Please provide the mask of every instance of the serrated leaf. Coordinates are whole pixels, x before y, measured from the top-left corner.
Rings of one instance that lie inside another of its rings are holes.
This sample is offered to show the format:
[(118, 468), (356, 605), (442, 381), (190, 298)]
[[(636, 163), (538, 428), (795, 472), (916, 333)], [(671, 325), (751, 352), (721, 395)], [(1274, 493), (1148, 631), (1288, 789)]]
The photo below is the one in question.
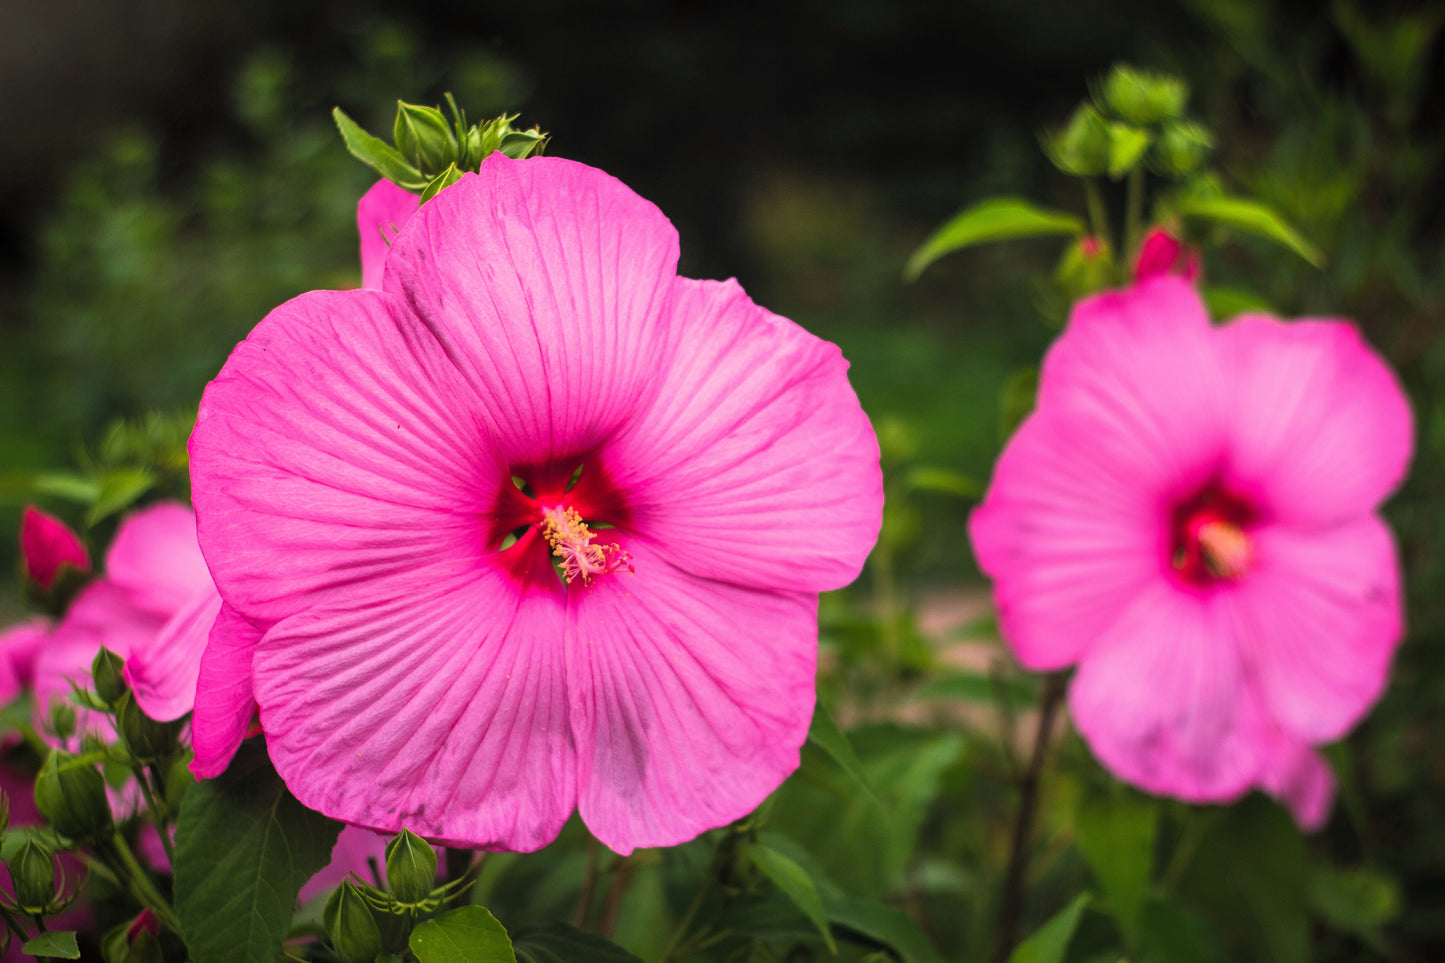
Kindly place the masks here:
[(177, 828), (175, 870), (176, 909), (184, 939), (194, 959), (217, 963), (276, 963), (303, 885), (328, 862), (342, 825), (301, 805), (288, 791), (271, 766), (261, 739), (243, 744), (225, 775), (193, 785), (184, 797)]
[(75, 931), (47, 931), (25, 942), (22, 948), (23, 952), (31, 956), (70, 959), (80, 959), (80, 954)]
[(1062, 963), (1083, 913), (1091, 898), (1090, 893), (1082, 893), (1012, 952), (1008, 958), (1008, 963)]
[(881, 804), (868, 781), (861, 764), (848, 739), (820, 704), (816, 704), (806, 743), (818, 748), (864, 792), (868, 798), (881, 807)]
[(1108, 169), (1109, 178), (1119, 180), (1135, 168), (1142, 160), (1152, 141), (1152, 135), (1146, 130), (1121, 122), (1113, 122), (1109, 126)]
[(1057, 235), (1079, 236), (1085, 232), (1085, 224), (1080, 218), (1071, 213), (1042, 209), (1021, 198), (993, 198), (978, 203), (960, 212), (933, 233), (911, 256), (903, 273), (906, 280), (914, 280), (932, 263), (943, 255), (974, 245), (1027, 237)]
[(519, 963), (641, 963), (640, 959), (616, 944), (600, 936), (584, 932), (561, 922), (519, 932), (513, 940), (513, 949)]
[(333, 118), (342, 136), (348, 150), (353, 156), (377, 170), (384, 177), (407, 190), (420, 191), (426, 187), (428, 179), (405, 159), (398, 150), (384, 141), (368, 133), (338, 107), (333, 109)]
[(505, 929), (488, 910), (480, 906), (463, 906), (420, 924), (411, 933), (408, 944), (420, 963), (517, 963), (517, 957)]
[(837, 949), (816, 886), (810, 876), (798, 863), (765, 845), (757, 844), (750, 849), (753, 861), (757, 868), (804, 913), (817, 929), (831, 953), (836, 955)]
[(1195, 197), (1183, 197), (1178, 203), (1178, 213), (1183, 216), (1205, 220), (1242, 230), (1276, 242), (1288, 248), (1317, 268), (1324, 264), (1324, 255), (1271, 208), (1259, 202), (1243, 198), (1223, 196), (1217, 197)]
[(86, 526), (93, 526), (105, 518), (130, 506), (155, 484), (155, 477), (147, 471), (135, 469), (122, 469), (108, 474), (102, 479), (97, 497), (86, 517)]
[(1118, 794), (1110, 797), (1084, 796), (1075, 811), (1075, 832), (1078, 847), (1109, 900), (1109, 907), (1130, 945), (1136, 945), (1139, 933), (1140, 916), (1153, 876), (1153, 859), (1158, 820), (1158, 806), (1155, 801), (1131, 795)]

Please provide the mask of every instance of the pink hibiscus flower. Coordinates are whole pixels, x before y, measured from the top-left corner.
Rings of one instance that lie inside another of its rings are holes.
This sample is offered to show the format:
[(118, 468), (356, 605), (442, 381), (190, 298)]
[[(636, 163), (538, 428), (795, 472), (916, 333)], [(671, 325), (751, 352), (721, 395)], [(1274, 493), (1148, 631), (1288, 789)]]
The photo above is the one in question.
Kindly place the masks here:
[(1319, 826), (1329, 810), (1333, 779), (1313, 746), (1343, 736), (1379, 696), (1402, 631), (1400, 580), (1392, 537), (1375, 510), (1404, 476), (1413, 443), (1408, 402), (1389, 369), (1346, 322), (1243, 316), (1222, 327), (1212, 326), (1194, 289), (1181, 279), (1161, 277), (1081, 302), (1043, 365), (1037, 408), (1002, 453), (987, 497), (971, 518), (972, 539), (982, 568), (994, 579), (1002, 632), (1023, 665), (1042, 671), (1078, 665), (1068, 693), (1072, 716), (1094, 752), (1116, 775), (1147, 790), (1194, 801), (1229, 801), (1256, 785), (1283, 799), (1305, 827)]
[(854, 579), (879, 529), (882, 496), (876, 439), (847, 381), (839, 349), (751, 303), (737, 285), (676, 277), (677, 233), (657, 209), (602, 172), (558, 158), (513, 161), (496, 153), (404, 224), (386, 256), (382, 290), (309, 293), (277, 309), (240, 345), (206, 392), (190, 448), (202, 546), (226, 605), (203, 662), (195, 723), (198, 773), (224, 769), (255, 698), (276, 767), (301, 802), (347, 822), (488, 848), (531, 851), (552, 840), (575, 807), (597, 837), (617, 851), (679, 842), (748, 813), (796, 767), (814, 703), (817, 593)]
[(359, 201), (357, 211), (357, 223), (360, 240), (360, 256), (363, 288), (378, 289), (382, 287), (382, 274), (386, 256), (400, 229), (419, 208), (420, 197), (382, 178), (366, 192)]

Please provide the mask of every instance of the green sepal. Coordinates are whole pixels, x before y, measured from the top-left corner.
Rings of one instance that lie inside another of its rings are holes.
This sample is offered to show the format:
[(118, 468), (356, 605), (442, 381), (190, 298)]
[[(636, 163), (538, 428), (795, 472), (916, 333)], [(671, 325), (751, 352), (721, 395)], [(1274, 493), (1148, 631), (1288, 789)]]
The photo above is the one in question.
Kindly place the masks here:
[(424, 204), (444, 189), (458, 182), (462, 177), (462, 172), (455, 164), (451, 164), (427, 183), (421, 195), (421, 203)]
[(441, 171), (455, 163), (458, 157), (458, 139), (439, 109), (406, 103), (399, 100), (394, 125), (394, 138), (397, 150), (405, 160), (424, 174)]

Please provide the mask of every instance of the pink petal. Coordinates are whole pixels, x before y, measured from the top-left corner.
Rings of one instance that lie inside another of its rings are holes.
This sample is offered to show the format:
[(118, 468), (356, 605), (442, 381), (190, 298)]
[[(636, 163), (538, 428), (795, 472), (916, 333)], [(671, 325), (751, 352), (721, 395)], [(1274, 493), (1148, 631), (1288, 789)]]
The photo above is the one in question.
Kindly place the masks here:
[(213, 586), (208, 586), (177, 612), (154, 638), (133, 647), (131, 655), (125, 664), (124, 673), (142, 710), (153, 719), (168, 721), (180, 718), (193, 709), (201, 659), (222, 604), (221, 598)]
[(574, 747), (569, 723), (564, 644), (564, 596), (559, 586), (522, 596), (508, 574), (461, 565), (424, 586), (356, 585), (354, 593), (285, 620), (268, 632), (255, 652), (255, 692), (273, 763), (299, 801), (337, 819), (392, 833), (405, 827), (424, 837), (484, 848), (531, 852), (554, 839), (576, 803)]
[(150, 506), (126, 518), (121, 525), (107, 555), (107, 580), (130, 594), (134, 605), (167, 618), (180, 610), (199, 594), (212, 588), (212, 582), (197, 541), (195, 514), (187, 506), (171, 502)]
[(310, 292), (276, 309), (240, 344), (205, 394), (190, 445), (193, 487), (202, 544), (222, 596), (245, 617), (266, 625), (317, 602), (317, 594), (393, 573), (427, 581), (426, 566), (441, 556), (473, 556), (482, 551), (479, 519), (488, 515), (507, 474), (477, 420), (479, 406), (429, 333), (397, 299), (378, 291)]
[(21, 690), (33, 684), (35, 659), (47, 643), (53, 627), (48, 619), (36, 617), (0, 632), (0, 685), (0, 702), (8, 701), (19, 695)]
[(198, 668), (191, 733), (194, 756), (190, 769), (199, 778), (210, 778), (223, 773), (246, 736), (256, 709), (252, 691), (253, 658), (263, 633), (228, 604), (223, 604), (214, 622)]
[(425, 205), (401, 232), (388, 259), (383, 288), (401, 294), (435, 334), (485, 405), (482, 413), (514, 464), (538, 464), (553, 456), (578, 456), (594, 448), (648, 403), (670, 353), (667, 303), (671, 293), (677, 256), (677, 233), (657, 208), (602, 171), (556, 157), (514, 161), (497, 152), (486, 158), (478, 175), (469, 174)]
[(1170, 556), (1169, 523), (1172, 503), (1206, 483), (1222, 457), (1225, 421), (1220, 403), (1210, 324), (1196, 293), (1185, 282), (1165, 277), (1080, 302), (1066, 331), (1049, 351), (1042, 369), (1038, 407), (1001, 454), (986, 498), (970, 519), (970, 533), (980, 566), (993, 578), (1003, 633), (1024, 666), (1037, 669), (1061, 668), (1077, 660), (1108, 631), (1129, 600), (1161, 576)]
[(633, 539), (626, 547), (634, 553), (637, 575), (615, 574), (597, 579), (569, 611), (567, 666), (578, 757), (579, 811), (594, 836), (617, 852), (680, 843), (749, 813), (796, 768), (813, 710), (816, 651), (816, 595), (802, 593), (764, 592), (715, 582), (683, 572), (651, 545)]
[(1075, 723), (1097, 757), (1115, 775), (1146, 790), (1195, 802), (1229, 800), (1241, 794), (1257, 779), (1264, 750), (1251, 716), (1246, 679), (1218, 594), (1195, 594), (1175, 589), (1162, 581), (1144, 592), (1123, 613), (1107, 639), (1097, 644), (1081, 663), (1070, 687), (1069, 702)]
[(1333, 529), (1306, 532), (1270, 525), (1255, 531), (1257, 566), (1230, 596), (1235, 631), (1270, 716), (1292, 736), (1312, 744), (1333, 740), (1353, 726), (1381, 693), (1403, 628), (1398, 562), (1389, 529), (1378, 518), (1367, 517)]
[(364, 288), (381, 289), (385, 259), (399, 230), (419, 207), (420, 197), (382, 178), (366, 192), (358, 202), (357, 213), (357, 224), (360, 237), (360, 260), (362, 271), (362, 284)]
[(1401, 482), (1411, 457), (1413, 429), (1409, 404), (1394, 374), (1348, 323), (1324, 321), (1281, 322), (1264, 316), (1242, 316), (1219, 331), (1234, 406), (1230, 471), (1238, 486), (1252, 488), (1262, 508), (1274, 517), (1307, 524), (1332, 523), (1371, 511)]
[(20, 537), (24, 570), (42, 589), (50, 589), (62, 565), (69, 565), (81, 572), (89, 572), (91, 565), (89, 555), (80, 539), (63, 521), (28, 504), (22, 514)]
[(668, 546), (671, 562), (696, 575), (756, 587), (816, 591), (841, 587), (855, 578), (876, 538), (881, 520), (882, 487), (877, 440), (846, 378), (847, 364), (836, 347), (752, 303), (737, 284), (678, 279), (671, 314), (682, 338), (672, 362), (657, 375), (660, 386), (655, 402), (606, 448), (607, 472), (628, 495), (630, 525), (658, 545)]
[(1336, 790), (1334, 775), (1322, 755), (1305, 743), (1281, 735), (1273, 743), (1259, 785), (1285, 805), (1303, 830), (1313, 832), (1323, 827), (1332, 808)]
[(347, 825), (343, 828), (333, 849), (330, 863), (308, 881), (299, 893), (298, 900), (303, 903), (336, 887), (352, 873), (371, 884), (377, 881), (373, 871), (373, 861), (377, 872), (385, 879), (385, 847), (389, 837), (360, 827)]

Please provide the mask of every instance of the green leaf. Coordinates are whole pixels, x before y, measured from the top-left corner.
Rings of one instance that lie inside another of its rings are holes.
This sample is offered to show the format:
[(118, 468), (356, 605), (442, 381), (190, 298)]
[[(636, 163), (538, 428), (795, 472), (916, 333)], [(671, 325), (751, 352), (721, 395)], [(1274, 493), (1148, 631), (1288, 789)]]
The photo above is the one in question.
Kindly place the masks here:
[(1336, 929), (1356, 934), (1369, 940), (1378, 936), (1378, 929), (1394, 920), (1400, 913), (1402, 901), (1399, 885), (1395, 880), (1369, 868), (1342, 869), (1325, 863), (1312, 866), (1307, 892), (1310, 910), (1318, 917)]
[(1122, 122), (1114, 122), (1109, 125), (1108, 172), (1110, 179), (1119, 180), (1135, 168), (1140, 162), (1152, 142), (1152, 135), (1147, 131)]
[(513, 940), (513, 948), (519, 963), (641, 963), (640, 959), (616, 944), (600, 936), (584, 932), (561, 922), (520, 931)]
[(1278, 312), (1263, 298), (1254, 292), (1239, 288), (1214, 286), (1206, 286), (1200, 291), (1211, 317), (1217, 321), (1227, 320), (1245, 312), (1260, 312), (1277, 316)]
[(1248, 232), (1276, 242), (1290, 249), (1314, 266), (1321, 267), (1324, 262), (1323, 254), (1292, 227), (1277, 213), (1262, 203), (1238, 197), (1195, 197), (1183, 197), (1178, 204), (1178, 213), (1183, 216), (1209, 221)]
[(876, 804), (881, 805), (866, 776), (853, 748), (846, 735), (841, 731), (821, 704), (816, 703), (806, 743), (819, 749), (841, 770)]
[(195, 784), (185, 795), (177, 826), (175, 872), (176, 909), (184, 939), (194, 959), (220, 963), (276, 963), (303, 885), (329, 861), (341, 824), (304, 807), (290, 793), (271, 767), (262, 739), (245, 742), (224, 776)]
[(48, 931), (28, 940), (22, 947), (23, 952), (31, 956), (40, 957), (52, 957), (68, 959), (80, 959), (80, 954), (75, 931)]
[(942, 699), (990, 705), (1004, 703), (1016, 709), (1022, 709), (1032, 704), (1038, 697), (1037, 686), (1030, 680), (1016, 676), (992, 675), (959, 671), (936, 677), (923, 684), (913, 692), (915, 698)]
[(930, 466), (917, 466), (909, 471), (904, 482), (910, 490), (916, 491), (951, 495), (965, 499), (977, 499), (982, 493), (982, 486), (974, 479), (964, 474), (947, 469)]
[(1076, 843), (1109, 900), (1110, 910), (1130, 946), (1137, 944), (1141, 913), (1153, 876), (1153, 860), (1158, 821), (1158, 805), (1152, 800), (1118, 791), (1110, 796), (1086, 796), (1081, 799), (1075, 814)]
[(377, 170), (381, 175), (407, 190), (420, 191), (426, 187), (428, 178), (406, 161), (400, 152), (384, 141), (368, 133), (338, 107), (333, 109), (333, 117), (349, 152), (358, 159)]
[(0, 499), (32, 499), (37, 496), (50, 496), (84, 504), (92, 504), (99, 495), (100, 484), (96, 479), (69, 473), (17, 474), (0, 475)]
[(154, 476), (146, 471), (134, 469), (122, 469), (108, 474), (102, 479), (97, 497), (86, 518), (86, 526), (92, 526), (107, 517), (130, 506), (156, 483)]
[(805, 914), (818, 930), (831, 953), (836, 955), (837, 949), (815, 884), (806, 871), (793, 860), (762, 844), (756, 844), (750, 850), (754, 864), (770, 880)]
[(872, 940), (886, 945), (898, 953), (904, 963), (942, 963), (942, 958), (912, 918), (902, 910), (872, 900), (831, 893), (824, 893), (824, 908), (828, 919), (835, 925), (858, 933)]
[(911, 256), (903, 273), (906, 280), (915, 280), (926, 267), (945, 254), (973, 245), (1026, 237), (1057, 235), (1079, 236), (1085, 232), (1085, 225), (1081, 219), (1070, 213), (1042, 209), (1021, 198), (993, 198), (978, 203), (960, 212), (933, 233)]
[(1082, 893), (1013, 951), (1008, 959), (1008, 963), (1062, 963), (1084, 910), (1091, 898), (1090, 893)]
[(1216, 930), (1189, 908), (1155, 894), (1145, 901), (1141, 915), (1141, 937), (1144, 963), (1225, 963), (1231, 959)]
[(999, 430), (1000, 442), (1006, 442), (1034, 409), (1037, 395), (1039, 375), (1038, 368), (1028, 367), (1014, 371), (1008, 378), (1001, 393)]
[(505, 929), (488, 910), (480, 906), (463, 906), (420, 924), (411, 933), (408, 944), (420, 963), (517, 963), (517, 957)]

